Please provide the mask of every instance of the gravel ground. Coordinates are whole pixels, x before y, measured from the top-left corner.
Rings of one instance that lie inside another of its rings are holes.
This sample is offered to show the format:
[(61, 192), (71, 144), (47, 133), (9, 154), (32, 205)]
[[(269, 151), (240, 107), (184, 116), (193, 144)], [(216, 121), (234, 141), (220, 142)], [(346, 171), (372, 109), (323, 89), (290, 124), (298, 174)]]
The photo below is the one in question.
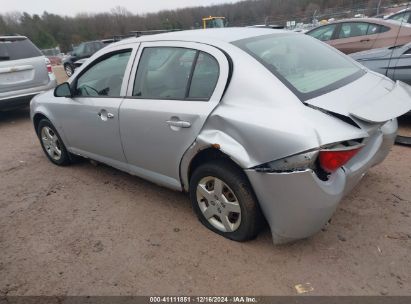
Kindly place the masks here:
[(34, 133), (27, 109), (0, 113), (0, 295), (280, 295), (297, 295), (296, 285), (309, 283), (313, 289), (306, 294), (315, 295), (411, 295), (411, 148), (395, 146), (384, 163), (371, 169), (354, 191), (342, 201), (329, 226), (312, 238), (289, 245), (273, 246), (267, 228), (255, 240), (245, 243), (237, 243), (223, 238), (207, 230), (197, 221), (186, 195), (168, 190), (103, 165), (95, 166), (86, 161), (64, 168), (55, 166), (47, 160)]

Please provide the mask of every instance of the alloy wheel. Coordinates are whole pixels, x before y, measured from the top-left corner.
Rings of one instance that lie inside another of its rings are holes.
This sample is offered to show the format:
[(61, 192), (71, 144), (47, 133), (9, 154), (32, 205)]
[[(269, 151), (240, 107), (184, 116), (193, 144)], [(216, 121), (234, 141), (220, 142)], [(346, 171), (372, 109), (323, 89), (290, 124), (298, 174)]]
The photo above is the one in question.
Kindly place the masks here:
[(60, 142), (57, 135), (56, 134), (50, 127), (44, 126), (41, 130), (41, 140), (43, 145), (49, 156), (53, 159), (57, 161), (61, 158), (62, 154)]
[(196, 193), (198, 205), (203, 215), (212, 226), (222, 232), (233, 232), (237, 230), (241, 222), (241, 209), (237, 198), (234, 193), (227, 184), (226, 184), (221, 180), (215, 177), (208, 176), (201, 179), (197, 186)]

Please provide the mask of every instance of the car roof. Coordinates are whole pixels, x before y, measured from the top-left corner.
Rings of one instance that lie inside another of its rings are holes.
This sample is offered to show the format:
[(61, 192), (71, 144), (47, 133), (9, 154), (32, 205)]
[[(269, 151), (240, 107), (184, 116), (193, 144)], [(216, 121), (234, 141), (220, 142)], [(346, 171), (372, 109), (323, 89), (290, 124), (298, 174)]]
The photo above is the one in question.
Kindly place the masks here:
[(28, 38), (26, 36), (16, 35), (0, 35), (0, 40), (23, 40)]
[(406, 8), (404, 9), (403, 9), (394, 13), (393, 13), (388, 16), (386, 17), (388, 17), (399, 14), (406, 12), (411, 10), (411, 8)]
[(272, 34), (285, 34), (283, 33), (293, 34), (291, 31), (265, 28), (247, 28), (230, 28), (208, 29), (178, 31), (167, 33), (143, 36), (136, 38), (128, 38), (116, 43), (118, 45), (133, 42), (167, 41), (173, 41), (177, 40), (179, 41), (202, 42), (213, 44), (220, 42), (224, 42), (228, 43), (243, 39)]
[(407, 23), (403, 23), (395, 20), (376, 18), (350, 18), (346, 19), (336, 20), (335, 21), (322, 25), (319, 26), (309, 30), (309, 32), (313, 31), (314, 30), (328, 25), (344, 23), (355, 22), (362, 22), (373, 23), (375, 24), (396, 26), (411, 27), (411, 25)]
[(347, 19), (335, 20), (335, 21), (328, 23), (331, 24), (337, 23), (354, 22), (364, 22), (382, 24), (392, 23), (392, 21), (379, 18), (349, 18)]

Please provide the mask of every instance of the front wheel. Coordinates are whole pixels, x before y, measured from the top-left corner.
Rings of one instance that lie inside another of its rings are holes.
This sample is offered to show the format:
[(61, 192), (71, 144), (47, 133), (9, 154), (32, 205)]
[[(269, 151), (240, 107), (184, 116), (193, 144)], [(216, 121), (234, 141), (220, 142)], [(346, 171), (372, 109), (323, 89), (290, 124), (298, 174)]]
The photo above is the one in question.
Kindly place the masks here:
[(263, 221), (263, 218), (257, 201), (250, 185), (244, 173), (241, 169), (224, 160), (218, 160), (202, 165), (195, 170), (190, 180), (190, 198), (193, 208), (202, 224), (211, 230), (229, 239), (237, 241), (246, 241), (255, 238), (259, 231)]
[(55, 128), (48, 119), (42, 119), (39, 123), (37, 130), (38, 137), (39, 137), (42, 148), (44, 152), (50, 161), (55, 164), (60, 166), (64, 166), (70, 164), (70, 159), (69, 154), (64, 144)]

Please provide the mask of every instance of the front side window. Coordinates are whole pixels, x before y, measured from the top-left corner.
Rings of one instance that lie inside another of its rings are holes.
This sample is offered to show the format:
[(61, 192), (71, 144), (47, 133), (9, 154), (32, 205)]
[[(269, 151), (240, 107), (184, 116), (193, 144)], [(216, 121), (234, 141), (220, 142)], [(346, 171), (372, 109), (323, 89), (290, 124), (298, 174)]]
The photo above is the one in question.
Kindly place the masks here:
[(354, 63), (345, 56), (340, 54), (329, 47), (325, 46), (319, 41), (306, 36), (297, 34), (287, 35), (274, 34), (236, 41), (233, 43), (255, 58), (274, 74), (298, 96), (303, 100), (315, 97), (338, 88), (361, 76), (364, 72)]
[(359, 36), (363, 36), (367, 35), (367, 33), (369, 25), (368, 23), (356, 22), (352, 22), (354, 23), (343, 23), (339, 34), (339, 38), (347, 38)]
[(175, 47), (148, 47), (144, 49), (140, 59), (136, 75), (133, 91), (133, 96), (146, 99), (169, 99), (182, 100), (186, 99), (195, 100), (207, 100), (211, 97), (217, 82), (219, 74), (219, 69), (217, 61), (211, 56), (205, 53), (191, 49)]
[(94, 44), (93, 53), (94, 53), (101, 49), (105, 46), (103, 43), (99, 42), (95, 42)]
[(85, 55), (89, 56), (90, 55), (94, 53), (94, 45), (93, 43), (89, 43), (85, 45), (85, 52), (84, 50)]
[(125, 50), (120, 52), (112, 53), (108, 55), (104, 55), (102, 59), (98, 59), (97, 63), (93, 65), (87, 70), (77, 79), (76, 88), (76, 95), (84, 97), (95, 97), (99, 96), (112, 97), (120, 97), (120, 93), (125, 71), (131, 54), (131, 50)]
[(322, 41), (327, 41), (331, 40), (333, 33), (336, 27), (335, 23), (330, 25), (328, 25), (320, 27), (309, 32), (307, 34), (313, 37)]

